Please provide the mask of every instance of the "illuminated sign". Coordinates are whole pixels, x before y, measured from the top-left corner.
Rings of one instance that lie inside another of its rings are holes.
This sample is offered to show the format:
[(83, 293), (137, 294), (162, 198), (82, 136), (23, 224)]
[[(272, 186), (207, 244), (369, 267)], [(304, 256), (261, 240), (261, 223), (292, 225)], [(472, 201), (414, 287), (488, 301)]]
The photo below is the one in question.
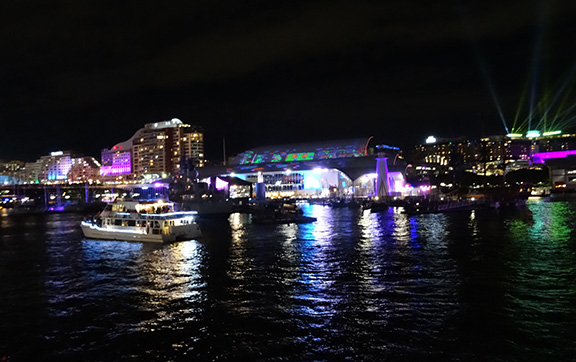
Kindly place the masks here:
[(540, 131), (535, 130), (531, 130), (526, 133), (526, 137), (531, 138), (540, 137), (541, 134)]
[(436, 139), (434, 136), (431, 136), (427, 137), (427, 138), (425, 142), (428, 144), (431, 144), (436, 143), (437, 140)]
[(558, 130), (556, 131), (551, 131), (542, 133), (542, 136), (547, 136), (558, 135), (562, 133), (562, 131)]
[(54, 156), (61, 156), (63, 155), (63, 151), (54, 151), (56, 152), (51, 152), (51, 154), (49, 155)]
[(507, 133), (507, 137), (514, 138), (522, 137), (522, 134), (512, 133), (508, 134)]

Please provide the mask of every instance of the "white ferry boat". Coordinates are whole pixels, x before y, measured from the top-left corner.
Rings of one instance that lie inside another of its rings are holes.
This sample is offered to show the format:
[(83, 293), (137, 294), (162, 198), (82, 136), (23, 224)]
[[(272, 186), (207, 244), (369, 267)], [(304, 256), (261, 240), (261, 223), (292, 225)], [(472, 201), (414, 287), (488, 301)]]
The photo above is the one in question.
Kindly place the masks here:
[(82, 230), (86, 238), (111, 240), (161, 242), (170, 242), (194, 239), (201, 236), (201, 230), (195, 220), (197, 212), (193, 211), (174, 211), (174, 203), (162, 201), (135, 201), (115, 201), (108, 204), (102, 212), (92, 219), (80, 222)]

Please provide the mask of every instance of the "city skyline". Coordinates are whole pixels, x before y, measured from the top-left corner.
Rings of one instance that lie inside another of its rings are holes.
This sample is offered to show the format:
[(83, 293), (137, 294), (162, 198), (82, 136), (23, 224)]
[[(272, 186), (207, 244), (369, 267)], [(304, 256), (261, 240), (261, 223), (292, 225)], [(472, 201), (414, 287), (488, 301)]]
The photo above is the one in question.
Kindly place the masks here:
[(0, 62), (4, 84), (0, 116), (4, 121), (0, 158), (32, 160), (55, 149), (72, 149), (91, 157), (127, 138), (143, 124), (175, 118), (205, 129), (206, 159), (221, 160), (224, 137), (229, 157), (256, 146), (337, 139), (370, 135), (402, 148), (422, 142), (430, 133), (447, 137), (503, 134), (529, 122), (572, 127), (574, 51), (574, 25), (570, 20), (576, 13), (576, 4), (566, 1), (515, 2), (474, 5), (452, 2), (385, 4), (334, 2), (253, 2), (238, 4), (226, 1), (215, 4), (183, 3), (168, 10), (144, 3), (106, 6), (98, 2), (75, 4), (43, 4), (39, 2), (4, 4), (2, 47), (11, 53)]

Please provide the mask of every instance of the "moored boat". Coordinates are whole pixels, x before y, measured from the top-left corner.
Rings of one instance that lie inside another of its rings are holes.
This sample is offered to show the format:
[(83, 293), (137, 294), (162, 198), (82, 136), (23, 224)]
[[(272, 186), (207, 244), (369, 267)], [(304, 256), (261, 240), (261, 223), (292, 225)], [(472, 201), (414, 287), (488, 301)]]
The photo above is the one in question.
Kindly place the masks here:
[(316, 218), (304, 215), (302, 209), (293, 203), (281, 202), (270, 202), (262, 204), (256, 205), (252, 212), (252, 222), (259, 224), (277, 224), (300, 223), (308, 223), (317, 221)]
[(475, 210), (477, 209), (486, 208), (488, 205), (485, 200), (471, 199), (465, 199), (461, 200), (444, 200), (440, 201), (436, 200), (422, 200), (412, 203), (406, 203), (404, 206), (404, 213), (409, 214), (445, 213), (446, 212)]
[(90, 220), (81, 221), (82, 230), (86, 238), (111, 240), (157, 242), (170, 242), (194, 239), (201, 236), (201, 230), (195, 220), (197, 213), (193, 211), (175, 211), (173, 203), (159, 200), (155, 201), (119, 200), (107, 205), (103, 211)]

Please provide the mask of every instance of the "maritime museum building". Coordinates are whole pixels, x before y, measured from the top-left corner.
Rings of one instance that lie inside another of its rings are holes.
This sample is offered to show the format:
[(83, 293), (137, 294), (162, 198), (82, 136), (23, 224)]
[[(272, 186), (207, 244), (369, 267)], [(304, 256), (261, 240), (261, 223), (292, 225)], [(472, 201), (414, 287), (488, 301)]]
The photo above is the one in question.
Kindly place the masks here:
[[(277, 198), (283, 197), (306, 198), (386, 196), (401, 193), (405, 184), (400, 166), (395, 165), (401, 152), (398, 148), (381, 145), (370, 145), (371, 138), (362, 138), (327, 142), (305, 143), (259, 147), (245, 151), (238, 155), (220, 176), (234, 176), (255, 185), (254, 191), (256, 197)], [(206, 178), (206, 182), (219, 182), (213, 178)], [(215, 188), (224, 187), (223, 182)], [(200, 174), (208, 175), (201, 170)], [(230, 190), (232, 195), (235, 190)]]

